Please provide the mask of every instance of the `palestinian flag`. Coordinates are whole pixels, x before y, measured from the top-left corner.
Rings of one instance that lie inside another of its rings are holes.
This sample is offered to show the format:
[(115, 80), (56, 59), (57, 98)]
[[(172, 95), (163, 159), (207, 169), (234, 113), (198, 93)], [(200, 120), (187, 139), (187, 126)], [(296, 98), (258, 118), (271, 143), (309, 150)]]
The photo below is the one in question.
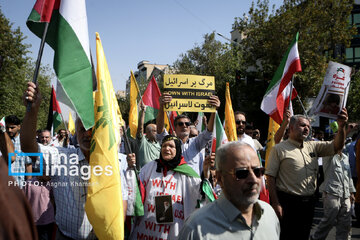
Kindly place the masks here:
[(49, 23), (46, 39), (46, 43), (55, 50), (53, 66), (56, 74), (67, 96), (71, 102), (83, 123), (84, 127), (87, 129), (91, 128), (94, 124), (93, 87), (93, 71), (91, 63), (85, 0), (37, 0), (29, 16), (26, 24), (31, 31), (41, 39), (43, 35), (45, 26)]
[(228, 141), (226, 134), (220, 119), (217, 112), (216, 111), (215, 120), (212, 137), (212, 152), (214, 152), (215, 153), (218, 148), (223, 144), (227, 143)]
[(58, 128), (60, 125), (62, 121), (61, 114), (61, 110), (58, 102), (56, 98), (56, 93), (53, 87), (52, 85), (50, 104), (49, 105), (49, 109), (47, 125), (46, 129), (50, 131), (53, 126), (53, 131), (54, 133), (57, 132)]
[(261, 109), (279, 124), (281, 124), (283, 117), (284, 110), (289, 106), (290, 102), (290, 95), (291, 91), (293, 91), (291, 100), (295, 98), (297, 94), (294, 88), (290, 90), (291, 86), (291, 79), (294, 73), (302, 71), (301, 67), (299, 54), (298, 49), (298, 41), (299, 33), (297, 33), (289, 48), (285, 54), (274, 76), (269, 85), (261, 104)]
[(159, 88), (154, 77), (153, 76), (143, 94), (142, 99), (143, 103), (147, 106), (146, 108), (145, 119), (144, 121), (145, 123), (151, 120), (156, 119), (156, 117), (160, 108), (159, 98), (161, 95)]

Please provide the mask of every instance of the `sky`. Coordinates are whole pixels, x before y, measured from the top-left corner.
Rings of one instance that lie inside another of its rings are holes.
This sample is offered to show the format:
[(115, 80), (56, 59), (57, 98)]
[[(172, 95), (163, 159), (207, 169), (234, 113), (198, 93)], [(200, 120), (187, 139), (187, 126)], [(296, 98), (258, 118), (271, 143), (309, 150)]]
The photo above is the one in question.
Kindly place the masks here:
[[(172, 65), (182, 54), (191, 49), (197, 44), (202, 44), (204, 35), (215, 31), (231, 39), (230, 33), (235, 17), (241, 17), (248, 12), (252, 2), (251, 0), (226, 0), (222, 1), (214, 0), (124, 0), (86, 0), (90, 44), (92, 55), (96, 58), (95, 32), (99, 33), (101, 38), (113, 84), (115, 90), (125, 90), (127, 80), (130, 74), (130, 70), (137, 71), (137, 64), (143, 60), (147, 60), (151, 63)], [(40, 39), (28, 30), (26, 21), (36, 0), (0, 0), (1, 11), (13, 24), (13, 28), (19, 27), (26, 37), (24, 43), (32, 45), (30, 55), (35, 61), (37, 56), (40, 43)], [(42, 65), (48, 64), (52, 70), (53, 50), (46, 45), (42, 59)], [(270, 0), (270, 6), (275, 4), (277, 8), (282, 4), (283, 0)], [(215, 38), (222, 42), (228, 41), (218, 36)]]

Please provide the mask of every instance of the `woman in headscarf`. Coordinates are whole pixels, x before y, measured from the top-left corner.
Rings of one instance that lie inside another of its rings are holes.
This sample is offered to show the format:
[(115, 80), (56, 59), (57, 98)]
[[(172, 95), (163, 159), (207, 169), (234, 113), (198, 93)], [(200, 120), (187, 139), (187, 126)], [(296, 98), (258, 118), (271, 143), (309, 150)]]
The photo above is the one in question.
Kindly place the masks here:
[(139, 177), (145, 189), (144, 216), (138, 217), (135, 221), (134, 229), (129, 239), (148, 239), (152, 237), (155, 239), (176, 239), (183, 224), (187, 217), (194, 211), (199, 199), (201, 198), (200, 191), (200, 186), (201, 180), (197, 173), (189, 166), (186, 163), (181, 155), (181, 140), (175, 136), (169, 135), (163, 139), (161, 146), (160, 158), (145, 165), (141, 170)]

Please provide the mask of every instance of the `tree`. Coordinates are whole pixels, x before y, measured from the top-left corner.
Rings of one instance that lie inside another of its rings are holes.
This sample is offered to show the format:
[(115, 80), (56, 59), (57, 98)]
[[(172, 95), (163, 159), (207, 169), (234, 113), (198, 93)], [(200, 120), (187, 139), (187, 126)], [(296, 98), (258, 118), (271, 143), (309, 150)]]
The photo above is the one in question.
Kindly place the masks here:
[[(0, 82), (0, 117), (12, 114), (16, 115), (21, 119), (25, 113), (25, 108), (23, 104), (22, 97), (26, 87), (26, 82), (32, 79), (35, 65), (27, 55), (29, 52), (29, 45), (24, 44), (23, 41), (25, 38), (19, 28), (12, 30), (12, 25), (0, 10)], [(42, 91), (43, 99), (39, 115), (38, 128), (45, 128), (46, 124), (47, 115), (50, 96), (49, 83), (52, 76), (46, 66), (45, 68), (41, 68), (38, 80), (39, 86)]]
[[(246, 50), (244, 53), (245, 63), (247, 67), (255, 66), (258, 70), (254, 73), (257, 78), (264, 79), (269, 82), (274, 73), (291, 41), (298, 31), (300, 34), (298, 47), (303, 71), (295, 76), (295, 86), (300, 96), (304, 99), (316, 96), (321, 86), (326, 70), (328, 61), (333, 60), (339, 62), (343, 61), (342, 53), (345, 47), (349, 46), (353, 35), (356, 32), (354, 27), (348, 26), (348, 17), (351, 13), (353, 1), (333, 0), (285, 0), (283, 5), (276, 11), (269, 14), (268, 0), (264, 1), (257, 0), (257, 6), (253, 3), (248, 14), (240, 18), (236, 18), (234, 26), (241, 32), (245, 33), (246, 37), (241, 43)], [(298, 104), (295, 109), (297, 113), (302, 111)]]
[(216, 94), (220, 99), (222, 103), (218, 113), (224, 113), (225, 97), (225, 90), (226, 82), (229, 82), (231, 87), (235, 85), (235, 74), (241, 67), (241, 51), (234, 46), (227, 44), (223, 44), (215, 39), (215, 33), (214, 33), (204, 35), (204, 41), (201, 45), (197, 45), (192, 49), (188, 50), (187, 53), (180, 55), (180, 59), (176, 60), (173, 67), (178, 74), (193, 74), (209, 76), (214, 76), (215, 78)]

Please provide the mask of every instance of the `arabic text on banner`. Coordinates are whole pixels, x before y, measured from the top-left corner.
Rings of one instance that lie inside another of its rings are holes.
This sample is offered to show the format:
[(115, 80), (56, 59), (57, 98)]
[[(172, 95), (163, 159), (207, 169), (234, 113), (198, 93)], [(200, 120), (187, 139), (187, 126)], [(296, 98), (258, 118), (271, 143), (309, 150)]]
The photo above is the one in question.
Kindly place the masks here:
[(172, 75), (164, 74), (164, 91), (168, 92), (172, 97), (172, 101), (164, 106), (165, 111), (195, 112), (214, 112), (217, 110), (213, 106), (208, 103), (208, 99), (215, 94), (215, 80), (213, 76), (186, 75), (179, 75), (181, 74)]

